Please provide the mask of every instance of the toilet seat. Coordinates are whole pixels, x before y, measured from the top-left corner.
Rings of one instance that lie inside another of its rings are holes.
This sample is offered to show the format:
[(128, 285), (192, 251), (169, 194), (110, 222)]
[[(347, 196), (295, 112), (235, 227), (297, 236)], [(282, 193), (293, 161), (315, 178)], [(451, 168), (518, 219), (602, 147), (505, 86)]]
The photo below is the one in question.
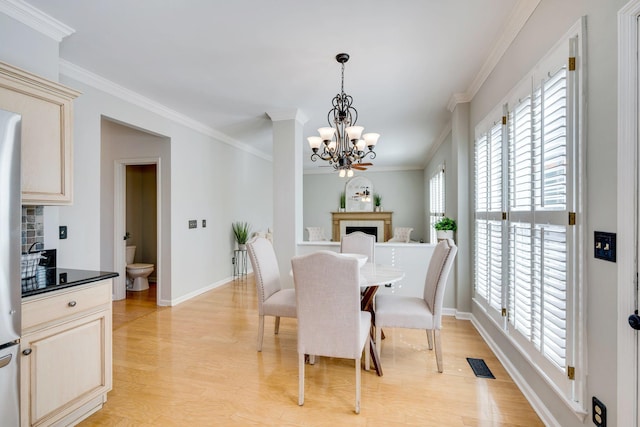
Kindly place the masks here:
[(153, 268), (154, 266), (154, 264), (142, 263), (135, 263), (133, 264), (128, 264), (126, 265), (126, 269), (131, 270), (136, 270), (149, 268)]

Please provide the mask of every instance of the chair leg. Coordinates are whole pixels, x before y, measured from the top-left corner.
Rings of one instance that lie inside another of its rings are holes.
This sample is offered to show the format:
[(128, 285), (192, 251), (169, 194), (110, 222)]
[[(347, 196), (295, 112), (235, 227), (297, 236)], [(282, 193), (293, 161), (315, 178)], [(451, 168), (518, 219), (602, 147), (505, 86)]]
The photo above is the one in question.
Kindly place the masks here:
[(441, 373), (443, 372), (442, 359), (442, 348), (441, 344), (440, 331), (439, 329), (436, 329), (432, 332), (434, 333), (435, 343), (435, 349), (438, 372)]
[(355, 413), (358, 414), (360, 413), (361, 383), (361, 358), (357, 358), (355, 362), (356, 378), (356, 392), (355, 409)]
[(301, 407), (304, 403), (304, 384), (305, 362), (305, 357), (304, 353), (299, 353), (299, 396), (298, 403)]
[(371, 350), (371, 337), (369, 336), (366, 341), (364, 349), (365, 357), (365, 370), (368, 371), (370, 370)]
[(278, 316), (276, 316), (275, 319), (275, 328), (274, 333), (277, 335), (279, 332), (280, 317)]
[(262, 350), (263, 339), (264, 327), (264, 316), (260, 314), (259, 319), (259, 327), (257, 341), (257, 349), (260, 353)]
[(429, 329), (426, 330), (426, 331), (428, 342), (428, 346), (429, 350), (433, 350), (433, 330)]
[(378, 354), (378, 359), (380, 358), (381, 350), (382, 332), (382, 328), (378, 326), (376, 326), (375, 331), (375, 344), (376, 350)]

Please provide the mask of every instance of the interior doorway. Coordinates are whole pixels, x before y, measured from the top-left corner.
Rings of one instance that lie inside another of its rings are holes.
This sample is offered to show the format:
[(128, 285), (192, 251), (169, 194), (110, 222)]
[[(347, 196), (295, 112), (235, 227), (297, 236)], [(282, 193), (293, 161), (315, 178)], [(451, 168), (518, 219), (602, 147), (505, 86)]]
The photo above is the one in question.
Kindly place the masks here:
[(127, 298), (126, 263), (126, 246), (136, 246), (135, 263), (153, 264), (154, 269), (147, 279), (155, 285), (156, 302), (159, 306), (162, 287), (161, 236), (161, 167), (160, 158), (118, 159), (115, 166), (115, 182), (114, 254), (115, 266), (122, 279), (118, 281), (114, 294), (115, 301)]
[[(126, 177), (125, 183), (126, 193), (126, 202), (125, 237), (128, 258), (130, 249), (133, 260), (126, 259), (126, 264), (148, 265), (149, 276), (143, 277), (154, 289), (157, 281), (155, 267), (157, 263), (157, 184), (156, 163), (148, 164), (125, 165)], [(131, 292), (137, 292), (131, 280), (127, 280), (127, 296), (131, 296)]]

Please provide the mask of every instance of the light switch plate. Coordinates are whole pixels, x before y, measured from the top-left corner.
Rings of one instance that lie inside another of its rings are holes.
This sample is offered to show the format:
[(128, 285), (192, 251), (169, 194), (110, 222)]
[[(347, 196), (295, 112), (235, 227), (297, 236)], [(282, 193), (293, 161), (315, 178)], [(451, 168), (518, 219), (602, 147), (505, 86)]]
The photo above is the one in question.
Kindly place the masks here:
[(594, 234), (594, 257), (603, 260), (612, 262), (616, 262), (616, 234), (607, 232), (595, 231)]
[(67, 226), (59, 226), (59, 239), (67, 239)]
[(190, 230), (191, 229), (197, 228), (197, 220), (189, 220), (188, 226)]

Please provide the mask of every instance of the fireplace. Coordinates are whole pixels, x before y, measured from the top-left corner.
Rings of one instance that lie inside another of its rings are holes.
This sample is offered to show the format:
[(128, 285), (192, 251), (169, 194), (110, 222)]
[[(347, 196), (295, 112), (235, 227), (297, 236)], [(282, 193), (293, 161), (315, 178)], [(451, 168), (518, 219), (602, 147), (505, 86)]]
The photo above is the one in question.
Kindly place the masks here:
[(376, 242), (378, 241), (378, 237), (377, 233), (378, 231), (378, 227), (372, 226), (374, 227), (364, 226), (346, 226), (346, 234), (349, 234), (353, 232), (359, 231), (368, 234), (375, 236)]
[[(336, 242), (341, 241), (341, 237), (351, 231), (359, 230), (376, 236), (376, 242), (386, 242), (391, 237), (392, 225), (392, 212), (384, 211), (386, 212), (332, 212), (332, 240)], [(367, 231), (374, 228), (375, 232), (373, 230)]]

